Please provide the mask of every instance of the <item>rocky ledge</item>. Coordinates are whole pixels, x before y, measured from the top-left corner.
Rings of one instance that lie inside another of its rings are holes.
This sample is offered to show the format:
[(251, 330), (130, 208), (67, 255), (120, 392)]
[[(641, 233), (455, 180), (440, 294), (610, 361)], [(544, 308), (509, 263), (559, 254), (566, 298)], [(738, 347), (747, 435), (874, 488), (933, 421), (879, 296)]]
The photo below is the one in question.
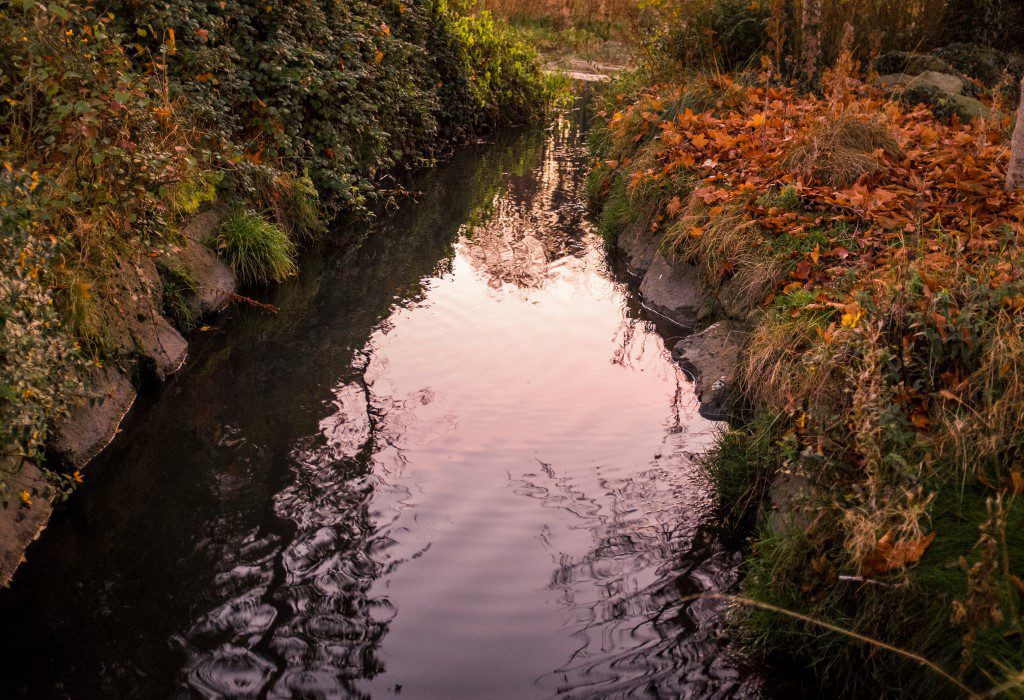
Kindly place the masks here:
[[(83, 391), (76, 405), (52, 427), (49, 449), (55, 459), (81, 470), (110, 443), (137, 397), (137, 385), (148, 377), (161, 382), (179, 370), (187, 358), (188, 342), (164, 315), (163, 283), (157, 264), (172, 265), (195, 281), (195, 293), (187, 302), (200, 317), (221, 312), (236, 294), (237, 285), (234, 274), (206, 245), (224, 219), (225, 211), (215, 206), (196, 215), (182, 230), (184, 244), (156, 259), (145, 257), (120, 267), (120, 294), (103, 301), (110, 306), (108, 334), (116, 356), (122, 359), (118, 367), (109, 364), (88, 368), (82, 378)], [(52, 508), (53, 492), (38, 466), (14, 456), (3, 456), (7, 473), (17, 474), (12, 480), (12, 499), (0, 508), (0, 583), (6, 585), (22, 560), (25, 550), (47, 524)], [(26, 492), (25, 501), (16, 495)]]

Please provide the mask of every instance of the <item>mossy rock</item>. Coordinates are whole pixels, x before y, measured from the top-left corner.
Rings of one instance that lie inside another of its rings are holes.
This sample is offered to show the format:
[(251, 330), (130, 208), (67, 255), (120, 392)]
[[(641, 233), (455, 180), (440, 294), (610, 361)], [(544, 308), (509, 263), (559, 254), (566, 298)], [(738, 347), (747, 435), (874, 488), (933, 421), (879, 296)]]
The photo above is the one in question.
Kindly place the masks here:
[(1000, 51), (990, 47), (975, 44), (955, 43), (933, 51), (931, 55), (944, 61), (957, 70), (978, 80), (987, 87), (994, 87), (1004, 79), (1004, 75), (1008, 73), (1016, 79), (1011, 82), (1017, 83), (1017, 79), (1024, 71), (1024, 55)]
[(988, 108), (978, 100), (973, 97), (945, 92), (931, 84), (925, 83), (920, 83), (910, 86), (904, 91), (902, 97), (909, 104), (923, 103), (931, 107), (937, 118), (950, 122), (955, 116), (963, 123), (987, 117), (989, 113)]
[(896, 94), (906, 103), (911, 105), (924, 104), (930, 107), (939, 119), (950, 121), (955, 117), (964, 123), (989, 116), (989, 110), (976, 98), (964, 92), (969, 83), (955, 75), (927, 71), (917, 76), (910, 76), (903, 74), (883, 75), (878, 80), (880, 86)]
[(874, 70), (881, 75), (900, 74), (915, 76), (927, 71), (933, 71), (943, 73), (953, 73), (954, 69), (944, 60), (933, 55), (899, 51), (894, 51), (879, 56), (873, 63)]

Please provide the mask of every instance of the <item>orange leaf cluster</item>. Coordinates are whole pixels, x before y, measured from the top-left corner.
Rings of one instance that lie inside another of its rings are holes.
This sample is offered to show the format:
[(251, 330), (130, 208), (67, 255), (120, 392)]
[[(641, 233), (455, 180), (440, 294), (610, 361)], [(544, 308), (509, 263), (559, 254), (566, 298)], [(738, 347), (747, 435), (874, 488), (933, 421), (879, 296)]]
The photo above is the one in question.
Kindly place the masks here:
[[(670, 101), (649, 97), (634, 104), (646, 122), (658, 127), (660, 169), (638, 174), (638, 178), (661, 178), (680, 171), (692, 171), (705, 182), (697, 194), (709, 205), (765, 191), (769, 186), (795, 185), (806, 202), (841, 211), (882, 231), (913, 231), (925, 225), (981, 239), (1007, 223), (1018, 229), (1024, 224), (1024, 201), (1007, 193), (1003, 185), (1009, 153), (1001, 121), (949, 124), (938, 121), (926, 107), (907, 108), (868, 84), (856, 82), (840, 103), (826, 97), (800, 93), (790, 87), (764, 83), (752, 85), (731, 84), (728, 108), (696, 113), (688, 110), (667, 120), (656, 116), (652, 108)], [(849, 188), (837, 189), (787, 171), (784, 162), (793, 144), (816, 126), (845, 115), (883, 121), (905, 152), (900, 160), (878, 153), (885, 167), (860, 179)], [(621, 130), (634, 121), (625, 115), (612, 120), (612, 128)], [(776, 228), (778, 222), (768, 221), (766, 229)]]

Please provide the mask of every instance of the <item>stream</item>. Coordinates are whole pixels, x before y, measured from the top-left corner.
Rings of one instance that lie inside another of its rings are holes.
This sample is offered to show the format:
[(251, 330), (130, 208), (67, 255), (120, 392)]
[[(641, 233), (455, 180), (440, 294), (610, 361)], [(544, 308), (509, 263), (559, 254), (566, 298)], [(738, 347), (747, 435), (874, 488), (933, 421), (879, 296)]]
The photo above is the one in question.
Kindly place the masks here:
[(0, 685), (6, 697), (518, 697), (757, 697), (765, 694), (762, 675), (745, 667), (731, 648), (722, 602), (682, 598), (735, 587), (740, 556), (717, 540), (707, 480), (695, 460), (722, 427), (699, 416), (691, 382), (672, 361), (668, 350), (683, 332), (645, 313), (626, 273), (605, 250), (587, 215), (583, 192), (587, 166), (585, 101), (547, 128), (517, 132), (461, 150), (450, 162), (416, 181), (417, 196), (364, 230), (347, 233), (362, 243), (306, 254), (300, 276), (265, 293), (277, 314), (248, 305), (195, 336), (185, 370), (136, 407), (118, 439), (88, 470), (86, 482), (53, 519), (0, 601)]

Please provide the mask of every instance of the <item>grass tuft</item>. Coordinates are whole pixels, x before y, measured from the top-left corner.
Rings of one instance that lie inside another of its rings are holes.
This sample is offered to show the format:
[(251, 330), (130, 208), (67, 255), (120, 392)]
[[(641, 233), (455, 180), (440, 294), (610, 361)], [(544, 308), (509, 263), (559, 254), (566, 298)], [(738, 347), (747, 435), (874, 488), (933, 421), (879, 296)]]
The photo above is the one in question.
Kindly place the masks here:
[(216, 247), (243, 284), (258, 284), (281, 281), (297, 271), (295, 260), (295, 246), (284, 231), (258, 214), (239, 207), (232, 211), (218, 233), (216, 240)]
[(884, 156), (894, 159), (902, 158), (903, 154), (898, 142), (882, 121), (847, 114), (822, 119), (795, 143), (784, 163), (785, 170), (803, 175), (825, 185), (841, 188), (849, 187), (865, 176), (871, 176), (884, 168)]

